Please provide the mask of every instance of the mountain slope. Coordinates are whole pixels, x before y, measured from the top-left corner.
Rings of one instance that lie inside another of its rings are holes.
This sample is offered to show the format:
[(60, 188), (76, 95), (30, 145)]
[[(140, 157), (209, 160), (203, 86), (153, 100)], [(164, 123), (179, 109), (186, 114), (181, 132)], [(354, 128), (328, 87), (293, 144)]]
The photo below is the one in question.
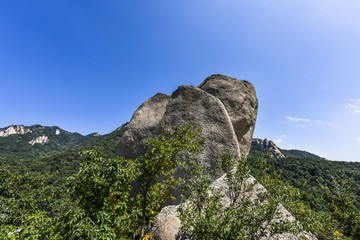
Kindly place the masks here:
[(55, 126), (50, 127), (38, 125), (29, 126), (17, 125), (12, 125), (1, 129), (0, 130), (0, 157), (5, 158), (5, 157), (28, 158), (49, 156), (63, 151), (79, 145), (84, 144), (99, 137), (99, 134), (95, 133), (84, 136), (78, 133), (72, 133)]
[(297, 150), (288, 150), (278, 149), (286, 156), (283, 158), (274, 157), (274, 155), (265, 157), (267, 150), (271, 153), (272, 149), (263, 149), (258, 145), (257, 141), (253, 141), (249, 159), (254, 175), (259, 171), (258, 167), (256, 163), (260, 160), (266, 161), (267, 164), (271, 166), (272, 170), (279, 175), (282, 180), (299, 189), (304, 191), (303, 199), (308, 202), (309, 202), (313, 209), (320, 210), (324, 204), (321, 199), (319, 200), (322, 193), (321, 184), (332, 186), (334, 176), (339, 176), (342, 180), (346, 179), (353, 182), (353, 189), (348, 189), (353, 191), (355, 200), (354, 204), (360, 210), (360, 162), (344, 162), (327, 160), (309, 152)]
[(251, 149), (253, 151), (257, 150), (255, 151), (261, 152), (265, 155), (268, 151), (273, 157), (280, 158), (293, 157), (319, 159), (326, 159), (319, 156), (309, 152), (300, 150), (293, 149), (289, 150), (282, 149), (276, 146), (276, 144), (271, 140), (266, 139), (266, 138), (263, 140), (255, 138), (252, 140)]
[(85, 143), (65, 150), (66, 151), (59, 152), (50, 156), (42, 157), (27, 157), (20, 159), (14, 156), (4, 157), (1, 158), (1, 163), (9, 166), (20, 171), (25, 171), (29, 170), (44, 173), (49, 173), (53, 175), (50, 181), (55, 182), (59, 181), (61, 182), (65, 180), (65, 179), (78, 171), (81, 160), (79, 153), (80, 149), (97, 149), (104, 155), (107, 157), (114, 157), (115, 153), (116, 147), (121, 137), (126, 130), (127, 122), (120, 127), (108, 134), (96, 137), (93, 141), (89, 140)]

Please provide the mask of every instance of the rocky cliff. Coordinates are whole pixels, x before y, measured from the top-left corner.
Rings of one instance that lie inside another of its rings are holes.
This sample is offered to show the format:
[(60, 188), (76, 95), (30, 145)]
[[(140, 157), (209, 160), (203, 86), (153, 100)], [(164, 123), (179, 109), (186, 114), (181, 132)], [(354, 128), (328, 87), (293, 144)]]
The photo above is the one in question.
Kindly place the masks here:
[(269, 152), (273, 157), (278, 158), (284, 158), (286, 157), (276, 145), (272, 140), (268, 140), (266, 137), (264, 140), (258, 139), (253, 139), (252, 142), (252, 148), (253, 148), (262, 152)]

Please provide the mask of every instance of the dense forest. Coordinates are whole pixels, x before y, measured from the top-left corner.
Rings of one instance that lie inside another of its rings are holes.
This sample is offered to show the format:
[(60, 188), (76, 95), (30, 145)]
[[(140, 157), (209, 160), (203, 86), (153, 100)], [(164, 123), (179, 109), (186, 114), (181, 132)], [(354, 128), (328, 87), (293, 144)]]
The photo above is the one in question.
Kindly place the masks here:
[[(282, 203), (299, 221), (298, 225), (285, 224), (281, 226), (274, 226), (271, 231), (275, 234), (286, 230), (290, 232), (310, 231), (320, 239), (359, 239), (360, 229), (359, 207), (360, 203), (360, 163), (328, 161), (312, 154), (296, 150), (282, 151), (287, 158), (275, 158), (253, 145), (248, 162), (225, 154), (219, 158), (219, 167), (227, 174), (228, 184), (233, 186), (235, 200), (243, 203), (242, 208), (237, 205), (226, 207), (221, 204), (219, 193), (212, 189), (207, 174), (189, 161), (185, 164), (177, 158), (185, 152), (196, 156), (200, 151), (204, 140), (199, 137), (199, 131), (191, 126), (178, 127), (148, 142), (148, 152), (137, 161), (132, 161), (115, 157), (115, 149), (126, 128), (125, 124), (112, 132), (52, 155), (48, 153), (34, 158), (33, 153), (27, 157), (23, 155), (1, 157), (0, 168), (0, 235), (2, 239), (150, 239), (154, 237), (146, 232), (146, 227), (154, 220), (162, 202), (173, 198), (166, 190), (180, 184), (187, 190), (187, 196), (190, 202), (200, 208), (190, 208), (186, 205), (180, 205), (180, 217), (183, 224), (182, 233), (190, 239), (234, 239), (259, 239), (261, 234), (265, 234), (265, 229), (259, 229), (261, 221), (265, 221), (273, 212), (278, 203)], [(255, 215), (247, 211), (248, 220), (244, 221), (240, 216), (244, 216), (244, 209), (252, 209), (252, 202), (238, 196), (239, 189), (250, 188), (243, 180), (249, 177), (250, 173), (268, 189), (267, 204), (257, 203), (257, 209), (262, 210)], [(194, 179), (190, 184), (173, 178), (174, 169), (185, 166)], [(143, 186), (151, 186), (134, 197), (130, 197), (131, 183), (136, 180)], [(155, 182), (159, 176), (169, 180), (162, 183)], [(233, 170), (235, 165), (240, 166), (235, 175)], [(224, 222), (228, 223), (228, 228), (223, 228)], [(248, 223), (257, 223), (256, 226)]]

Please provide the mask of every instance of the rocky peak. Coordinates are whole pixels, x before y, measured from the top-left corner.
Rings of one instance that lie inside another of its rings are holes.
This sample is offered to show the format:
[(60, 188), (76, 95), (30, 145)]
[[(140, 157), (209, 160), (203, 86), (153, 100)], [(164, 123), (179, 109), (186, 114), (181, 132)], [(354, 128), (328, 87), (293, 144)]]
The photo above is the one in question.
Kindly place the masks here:
[(254, 145), (258, 146), (261, 150), (261, 151), (265, 152), (269, 151), (272, 155), (273, 157), (280, 158), (285, 158), (285, 156), (276, 145), (273, 141), (266, 138), (264, 140), (258, 139), (253, 139), (252, 141), (252, 145)]
[(44, 126), (37, 124), (32, 126), (16, 125), (11, 125), (0, 129), (0, 157), (4, 157), (15, 156), (25, 158), (43, 156), (47, 156), (54, 153), (63, 151), (70, 148), (90, 141), (99, 137), (98, 134), (91, 134), (84, 136), (78, 133), (74, 133), (64, 130), (57, 126)]
[(0, 137), (6, 137), (10, 135), (21, 135), (32, 132), (31, 130), (27, 128), (22, 125), (13, 125), (0, 129)]
[(38, 137), (34, 139), (30, 140), (32, 141), (27, 142), (32, 145), (37, 144), (35, 143), (43, 144), (47, 143), (49, 140), (49, 138), (47, 136), (43, 135)]

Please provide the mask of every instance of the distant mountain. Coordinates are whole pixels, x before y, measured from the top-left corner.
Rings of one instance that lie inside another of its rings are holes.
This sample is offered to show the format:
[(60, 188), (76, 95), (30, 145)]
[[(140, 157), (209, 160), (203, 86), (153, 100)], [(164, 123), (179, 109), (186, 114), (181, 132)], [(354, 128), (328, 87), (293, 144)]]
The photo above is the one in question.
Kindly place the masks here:
[(84, 136), (78, 133), (72, 133), (64, 130), (56, 126), (50, 126), (52, 127), (37, 125), (30, 126), (18, 125), (11, 125), (4, 128), (0, 128), (0, 157), (5, 157), (28, 158), (49, 156), (86, 143), (96, 139), (100, 136), (98, 133), (94, 133)]
[(254, 151), (258, 151), (264, 153), (270, 152), (268, 153), (270, 153), (272, 157), (279, 158), (285, 158), (290, 157), (301, 158), (322, 159), (326, 159), (319, 156), (309, 152), (305, 151), (292, 149), (293, 150), (287, 150), (279, 148), (276, 145), (273, 141), (266, 138), (263, 140), (255, 138), (252, 141), (251, 150)]
[[(322, 189), (319, 183), (326, 185), (332, 185), (333, 176), (338, 176), (344, 179), (349, 179), (352, 184), (352, 190), (354, 193), (354, 203), (356, 208), (360, 210), (360, 162), (351, 162), (331, 161), (314, 154), (305, 151), (297, 150), (287, 150), (278, 148), (273, 141), (266, 139), (253, 139), (251, 149), (251, 153), (248, 159), (252, 167), (252, 172), (256, 177), (256, 174), (259, 170), (256, 164), (261, 159), (265, 160), (268, 165), (278, 174), (282, 180), (299, 189), (305, 192), (302, 198), (309, 203), (313, 209), (321, 210), (324, 203), (321, 199)], [(265, 157), (265, 153), (270, 153), (270, 157)]]
[[(30, 156), (23, 152), (22, 153), (24, 157), (20, 158), (15, 155), (10, 155), (6, 157), (0, 157), (0, 164), (9, 165), (12, 169), (16, 169), (20, 171), (25, 171), (29, 170), (44, 173), (48, 173), (52, 174), (51, 182), (65, 181), (65, 179), (78, 171), (81, 160), (79, 153), (80, 149), (95, 149), (99, 151), (107, 157), (114, 157), (117, 144), (119, 143), (121, 137), (126, 130), (127, 123), (110, 133), (100, 136), (97, 134), (92, 134), (85, 136), (76, 133), (74, 134), (61, 130), (65, 136), (68, 135), (69, 139), (74, 142), (65, 146), (65, 150), (57, 152), (53, 151), (54, 154), (46, 156)], [(32, 145), (28, 142), (33, 138), (28, 137), (27, 140), (22, 142), (25, 146), (29, 148), (38, 146), (43, 154), (43, 148), (47, 144), (51, 144), (51, 139), (55, 139), (50, 133), (54, 133), (55, 129), (55, 135), (58, 136), (62, 133), (56, 135), (58, 127), (48, 127), (49, 133), (40, 132), (37, 136), (48, 136), (49, 141), (43, 144), (39, 143)], [(20, 135), (28, 130), (25, 126), (24, 130), (19, 130)], [(70, 137), (79, 137), (81, 140), (76, 141)], [(30, 129), (33, 133), (37, 130)], [(43, 130), (47, 128), (43, 126)], [(82, 139), (83, 143), (79, 143)]]
[(252, 141), (251, 146), (251, 150), (254, 151), (254, 150), (264, 153), (270, 152), (271, 156), (278, 158), (285, 158), (285, 156), (276, 145), (273, 141), (269, 140), (266, 138), (263, 140), (254, 138)]

